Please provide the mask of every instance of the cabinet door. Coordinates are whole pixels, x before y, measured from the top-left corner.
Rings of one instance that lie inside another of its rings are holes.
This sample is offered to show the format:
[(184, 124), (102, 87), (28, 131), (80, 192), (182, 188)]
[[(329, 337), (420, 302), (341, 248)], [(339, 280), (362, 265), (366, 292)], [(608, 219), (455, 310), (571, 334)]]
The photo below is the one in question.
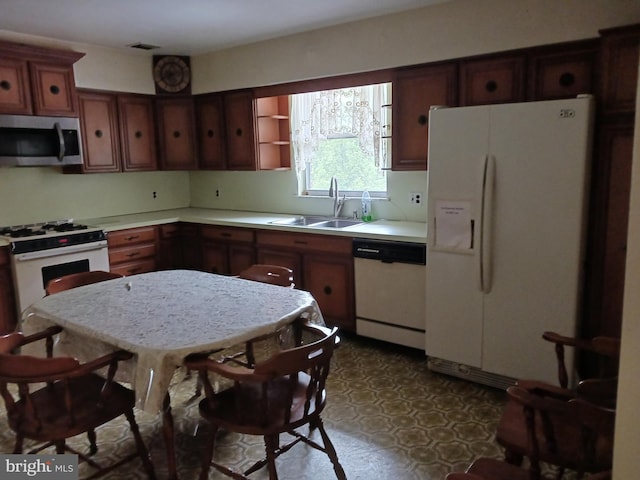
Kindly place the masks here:
[(321, 254), (305, 254), (303, 259), (304, 279), (304, 289), (310, 292), (316, 300), (327, 323), (349, 330), (355, 331), (353, 260), (349, 257), (338, 257)]
[(153, 97), (144, 95), (118, 95), (118, 105), (122, 154), (122, 171), (133, 171), (156, 170), (157, 164), (156, 145), (155, 141)]
[(584, 48), (574, 51), (555, 52), (534, 54), (530, 57), (529, 68), (529, 90), (528, 99), (536, 101), (543, 100), (549, 100), (574, 97), (580, 94), (594, 94), (595, 82), (595, 65), (597, 53), (596, 46), (592, 48)]
[(604, 113), (611, 114), (635, 112), (636, 93), (638, 82), (638, 61), (640, 45), (640, 28), (633, 26), (603, 32), (602, 65), (603, 79), (602, 91), (604, 107)]
[(463, 61), (460, 66), (460, 105), (464, 106), (516, 102), (524, 101), (524, 57), (516, 56), (511, 57), (483, 59)]
[(176, 99), (158, 99), (156, 103), (158, 132), (160, 148), (160, 165), (163, 170), (180, 170), (197, 169), (197, 163), (194, 108), (192, 97)]
[(228, 251), (227, 244), (225, 243), (204, 242), (202, 246), (202, 269), (207, 272), (218, 274), (229, 274)]
[(246, 269), (255, 263), (255, 248), (251, 245), (239, 245), (229, 244), (228, 249), (228, 254), (229, 274), (234, 275), (239, 275), (241, 271)]
[(117, 118), (117, 100), (114, 95), (108, 94), (85, 92), (79, 92), (78, 95), (83, 146), (84, 164), (82, 168), (83, 172), (120, 172), (120, 143)]
[(17, 322), (17, 314), (15, 306), (15, 301), (11, 270), (9, 264), (9, 251), (8, 247), (1, 247), (0, 250), (0, 335), (9, 333), (15, 329)]
[(224, 95), (224, 106), (226, 129), (227, 167), (231, 170), (256, 170), (255, 139), (254, 118), (253, 97), (252, 92), (248, 91), (231, 92)]
[(34, 113), (38, 115), (61, 116), (78, 116), (78, 110), (74, 76), (73, 75), (73, 65), (57, 65), (46, 63), (34, 62), (30, 62), (29, 65), (31, 76), (31, 82), (34, 98)]
[(443, 65), (438, 66), (400, 71), (394, 75), (392, 89), (393, 107), (392, 114), (393, 118), (392, 163), (392, 170), (425, 170), (427, 166), (428, 122), (429, 110), (432, 105), (441, 105), (456, 106), (456, 65)]
[(606, 335), (618, 337), (621, 333), (621, 329), (626, 261), (628, 222), (634, 135), (632, 125), (613, 125), (604, 125), (599, 135), (600, 148), (596, 176), (596, 194), (590, 230), (591, 245), (588, 301), (588, 336)]
[(32, 114), (32, 104), (28, 71), (27, 62), (20, 59), (7, 58), (0, 56), (0, 112), (4, 114), (15, 114), (28, 115)]
[(223, 110), (223, 103), (221, 95), (209, 95), (196, 98), (196, 125), (198, 140), (200, 159), (199, 167), (202, 169), (214, 169), (222, 170), (226, 168), (225, 149), (225, 138)]
[(276, 248), (271, 248), (259, 247), (257, 253), (257, 263), (271, 265), (277, 265), (287, 267), (293, 271), (294, 281), (296, 288), (302, 288), (302, 262), (301, 255), (298, 253), (284, 250), (280, 250)]

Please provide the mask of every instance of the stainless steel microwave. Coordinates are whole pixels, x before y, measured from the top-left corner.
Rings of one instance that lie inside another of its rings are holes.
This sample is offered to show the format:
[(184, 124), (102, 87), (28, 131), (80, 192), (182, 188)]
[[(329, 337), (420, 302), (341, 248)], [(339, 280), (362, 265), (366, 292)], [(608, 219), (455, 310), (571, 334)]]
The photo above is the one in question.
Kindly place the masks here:
[(0, 115), (0, 166), (41, 166), (82, 164), (83, 160), (79, 121), (78, 118), (11, 115)]

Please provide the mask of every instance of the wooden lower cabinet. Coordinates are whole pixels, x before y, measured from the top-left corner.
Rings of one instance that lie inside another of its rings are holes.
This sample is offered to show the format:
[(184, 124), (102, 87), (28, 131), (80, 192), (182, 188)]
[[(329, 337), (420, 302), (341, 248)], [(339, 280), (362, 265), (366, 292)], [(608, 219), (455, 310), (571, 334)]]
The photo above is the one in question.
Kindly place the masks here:
[(180, 226), (177, 222), (158, 226), (159, 240), (159, 245), (157, 259), (157, 268), (160, 270), (177, 269), (182, 268), (184, 263), (183, 256), (182, 239)]
[(108, 240), (110, 271), (122, 274), (126, 276), (153, 271), (157, 269), (157, 263), (156, 259), (157, 249), (157, 227), (153, 226), (122, 230), (108, 233)]
[(354, 280), (352, 250), (352, 239), (347, 237), (267, 231), (257, 231), (256, 238), (258, 263), (276, 264), (286, 266), (293, 270), (296, 287), (310, 292), (318, 302), (326, 323), (348, 330), (355, 331)]
[(2, 247), (0, 250), (0, 335), (8, 333), (15, 329), (17, 322), (17, 313), (15, 304), (15, 300), (8, 247)]
[(231, 227), (203, 226), (201, 230), (202, 254), (202, 269), (207, 272), (231, 275), (237, 275), (243, 270), (255, 263), (254, 230), (248, 229)]

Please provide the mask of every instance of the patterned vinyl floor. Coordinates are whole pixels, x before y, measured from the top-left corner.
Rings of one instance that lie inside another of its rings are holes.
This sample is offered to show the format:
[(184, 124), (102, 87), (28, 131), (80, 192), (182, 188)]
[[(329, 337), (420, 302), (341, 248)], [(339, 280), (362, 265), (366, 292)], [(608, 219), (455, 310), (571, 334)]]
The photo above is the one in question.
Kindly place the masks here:
[[(493, 438), (497, 421), (505, 400), (505, 392), (428, 371), (424, 353), (354, 336), (343, 336), (342, 344), (335, 354), (328, 384), (328, 403), (323, 415), (325, 425), (349, 480), (443, 480), (447, 472), (464, 470), (473, 459), (481, 455), (499, 457), (502, 453)], [(197, 402), (189, 403), (195, 384), (193, 379), (178, 380), (172, 392), (179, 474), (182, 480), (198, 479), (201, 446), (208, 427), (198, 417)], [(281, 480), (322, 479), (335, 478), (331, 464), (325, 455), (303, 444), (299, 444), (278, 459), (278, 472)], [(247, 466), (263, 456), (263, 439), (222, 432), (217, 440), (216, 457), (235, 467)], [(167, 478), (166, 461), (162, 436), (160, 416), (136, 411), (137, 420), (151, 454), (158, 478)], [(95, 460), (107, 460), (132, 448), (133, 443), (125, 420), (118, 419), (98, 430), (99, 451)], [(139, 460), (134, 461), (102, 478), (115, 479), (145, 479)], [(11, 453), (13, 445), (13, 433), (8, 429), (4, 413), (0, 418), (0, 452)], [(74, 447), (87, 450), (86, 436), (79, 436), (72, 440)], [(264, 469), (250, 478), (263, 479), (268, 476)], [(211, 469), (209, 479), (226, 478)], [(81, 476), (89, 471), (81, 467)]]

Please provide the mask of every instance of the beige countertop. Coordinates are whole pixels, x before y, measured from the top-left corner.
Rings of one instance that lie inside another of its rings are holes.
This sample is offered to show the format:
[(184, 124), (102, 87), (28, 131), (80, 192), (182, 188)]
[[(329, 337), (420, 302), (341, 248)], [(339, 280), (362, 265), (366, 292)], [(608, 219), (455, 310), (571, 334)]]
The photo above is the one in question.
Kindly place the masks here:
[(80, 219), (79, 222), (102, 228), (107, 232), (131, 228), (177, 222), (181, 222), (263, 229), (365, 238), (422, 243), (426, 243), (426, 223), (405, 221), (379, 220), (339, 229), (289, 225), (276, 225), (269, 222), (301, 216), (294, 214), (276, 214), (256, 212), (194, 208), (179, 209), (88, 219)]

